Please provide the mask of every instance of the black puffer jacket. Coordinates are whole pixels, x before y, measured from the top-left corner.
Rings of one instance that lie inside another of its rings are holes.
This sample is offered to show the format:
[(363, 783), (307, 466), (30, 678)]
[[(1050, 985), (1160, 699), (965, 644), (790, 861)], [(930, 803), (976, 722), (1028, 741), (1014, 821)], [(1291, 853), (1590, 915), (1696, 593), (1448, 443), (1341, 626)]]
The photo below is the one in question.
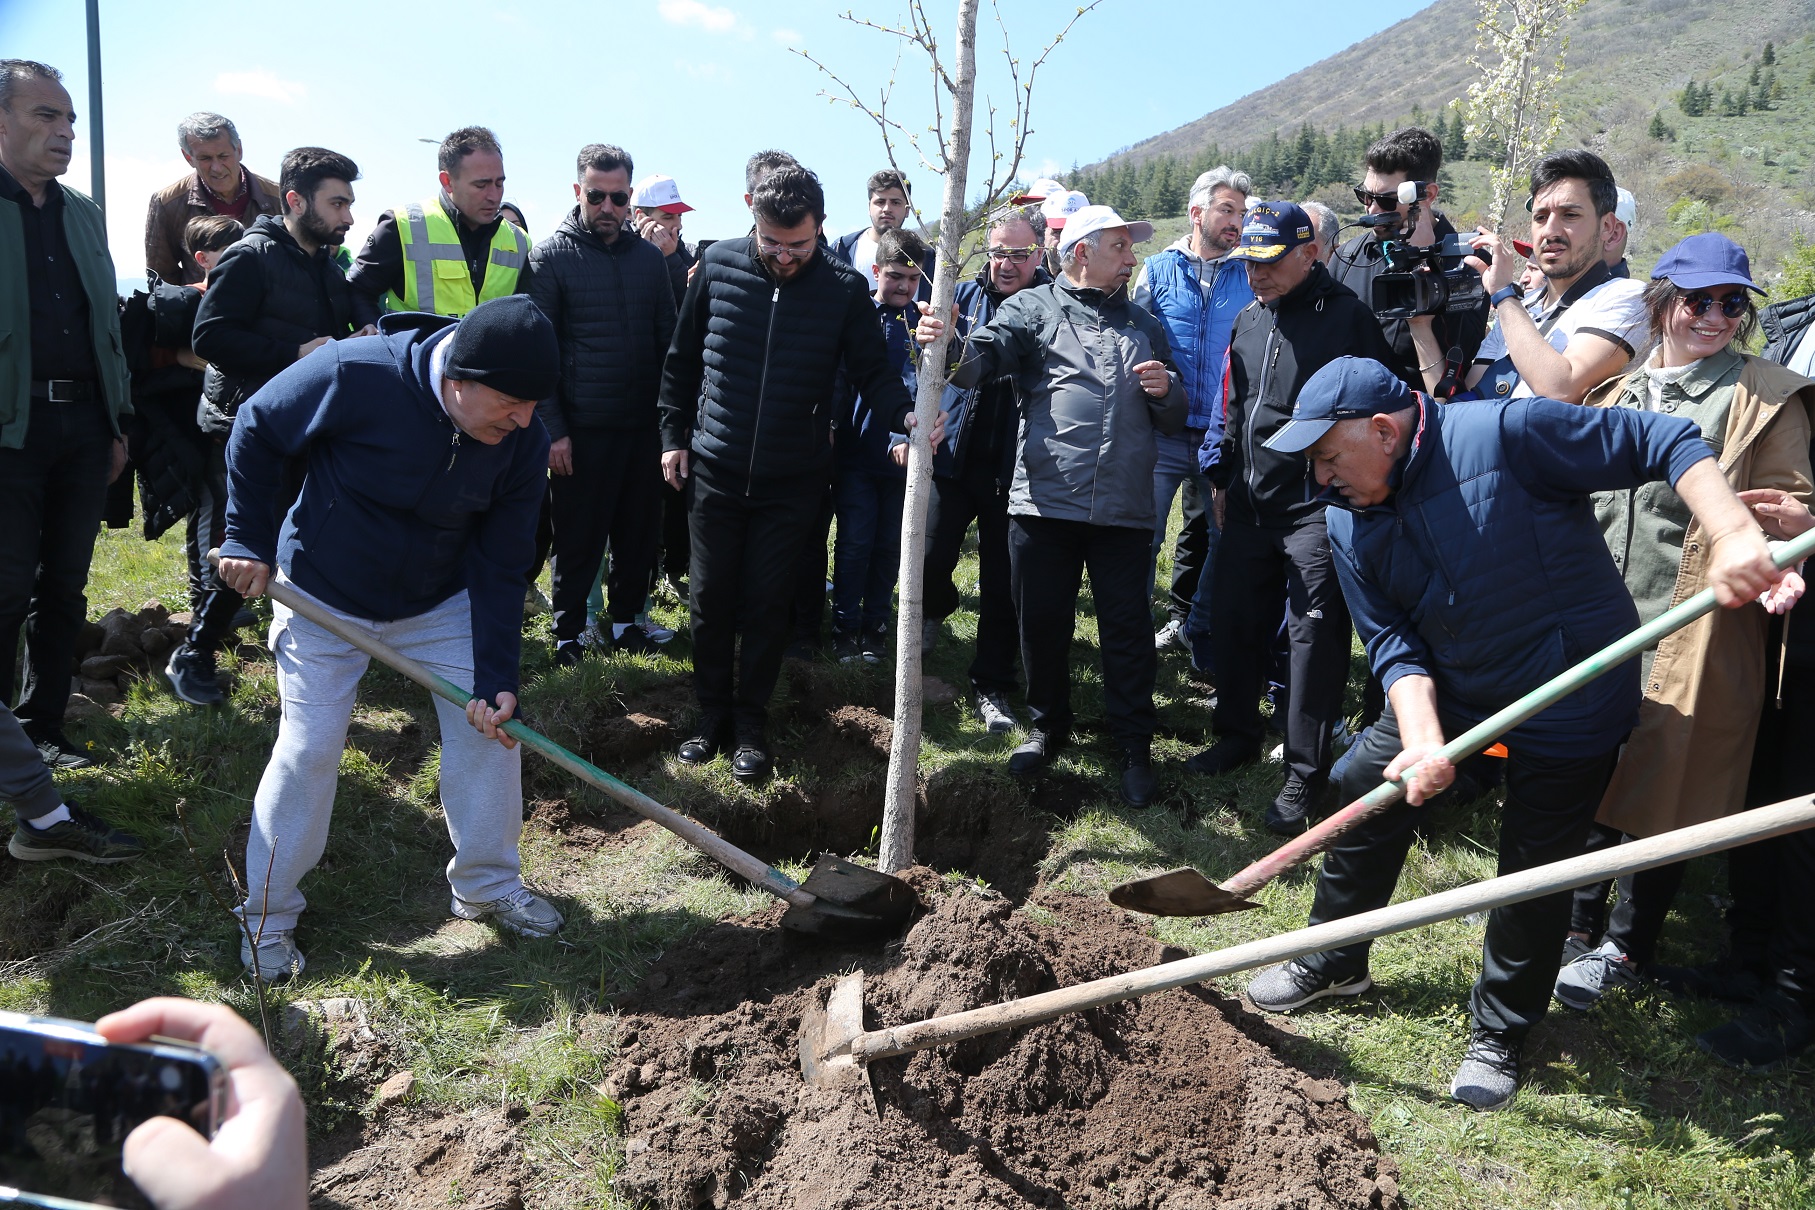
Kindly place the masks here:
[(571, 430), (649, 430), (654, 427), (663, 360), (675, 330), (675, 305), (668, 268), (660, 251), (627, 227), (608, 245), (582, 223), (577, 206), (553, 233), (531, 249), (526, 292), (554, 324), (561, 352), (562, 372), (556, 397), (542, 402), (537, 411), (553, 440), (565, 438)]
[(757, 258), (753, 238), (715, 242), (705, 253), (683, 302), (664, 371), (661, 395), (661, 428), (665, 450), (691, 449), (705, 471), (747, 491), (754, 481), (829, 474), (835, 379), (841, 364), (852, 387), (868, 399), (889, 431), (902, 431), (912, 404), (900, 375), (890, 368), (885, 342), (865, 279), (820, 248), (793, 278), (778, 285)]
[[(1228, 490), (1226, 521), (1286, 529), (1322, 520), (1324, 509), (1304, 455), (1267, 451), (1263, 445), (1289, 418), (1304, 381), (1327, 363), (1344, 354), (1372, 358), (1403, 374), (1372, 311), (1349, 289), (1335, 281), (1321, 264), (1315, 264), (1303, 283), (1272, 305), (1253, 302), (1236, 317), (1231, 335), (1225, 403), (1226, 423), (1219, 464), (1208, 471), (1214, 484)], [(1408, 381), (1416, 390), (1423, 390), (1422, 382)]]
[(1781, 365), (1787, 365), (1815, 319), (1815, 295), (1772, 304), (1760, 313), (1760, 322), (1766, 341), (1762, 356)]
[(203, 398), (197, 419), (204, 432), (227, 432), (240, 405), (270, 379), (296, 361), (298, 347), (322, 336), (338, 339), (352, 333), (352, 296), (341, 269), (329, 258), (327, 246), (306, 254), (277, 216), (266, 215), (225, 252), (213, 271), (197, 315), (193, 338), (194, 353), (211, 364), (204, 377)]

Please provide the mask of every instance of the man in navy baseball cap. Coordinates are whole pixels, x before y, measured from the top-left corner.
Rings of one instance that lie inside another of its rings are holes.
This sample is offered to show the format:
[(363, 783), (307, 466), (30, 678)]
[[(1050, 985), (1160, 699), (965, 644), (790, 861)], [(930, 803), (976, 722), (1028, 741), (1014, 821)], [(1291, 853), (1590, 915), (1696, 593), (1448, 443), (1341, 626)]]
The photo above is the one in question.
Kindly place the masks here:
[(1414, 406), (1420, 397), (1380, 362), (1367, 358), (1344, 356), (1333, 361), (1314, 374), (1302, 390), (1293, 409), (1292, 418), (1263, 443), (1267, 449), (1285, 453), (1302, 453), (1326, 434), (1338, 421), (1399, 412)]
[(1238, 246), (1228, 255), (1231, 259), (1270, 264), (1291, 250), (1314, 241), (1315, 225), (1302, 207), (1290, 201), (1267, 201), (1253, 207), (1245, 218)]

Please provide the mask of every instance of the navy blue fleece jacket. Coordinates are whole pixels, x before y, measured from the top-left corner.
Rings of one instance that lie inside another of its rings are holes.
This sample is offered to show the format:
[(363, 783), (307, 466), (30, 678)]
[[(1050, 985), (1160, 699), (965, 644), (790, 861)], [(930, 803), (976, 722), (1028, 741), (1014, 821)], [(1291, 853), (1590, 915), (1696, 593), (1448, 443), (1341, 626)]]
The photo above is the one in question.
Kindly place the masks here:
[[(280, 568), (297, 587), (343, 613), (380, 622), (420, 615), (465, 589), (471, 600), (475, 694), (495, 703), (498, 692), (518, 692), (523, 593), (546, 476), (549, 437), (539, 420), (491, 446), (458, 431), (430, 386), (432, 352), (453, 333), (453, 320), (418, 313), (383, 317), (379, 335), (332, 343), (282, 371), (240, 408), (227, 447), (229, 495), (223, 556), (254, 559)], [(306, 475), (300, 496), (287, 515), (279, 515), (284, 462), (297, 456), (305, 459)]]

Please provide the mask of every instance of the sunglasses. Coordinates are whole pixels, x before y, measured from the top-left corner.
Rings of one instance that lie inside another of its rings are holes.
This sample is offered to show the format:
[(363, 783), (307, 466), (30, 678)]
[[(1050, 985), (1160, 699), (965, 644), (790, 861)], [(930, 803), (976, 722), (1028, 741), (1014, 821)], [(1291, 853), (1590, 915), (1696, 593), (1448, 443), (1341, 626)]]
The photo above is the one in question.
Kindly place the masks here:
[(610, 191), (589, 188), (584, 191), (585, 198), (589, 205), (599, 206), (608, 199), (615, 208), (622, 208), (628, 205), (632, 196), (631, 192), (622, 190)]
[(1695, 317), (1702, 317), (1713, 307), (1718, 305), (1724, 317), (1735, 320), (1745, 314), (1750, 301), (1743, 290), (1737, 290), (1717, 299), (1706, 292), (1696, 292), (1679, 296), (1679, 302)]
[(995, 261), (1002, 261), (1015, 264), (1022, 264), (1038, 255), (1040, 250), (1035, 246), (1030, 246), (1019, 248), (992, 246), (986, 250), (989, 259)]

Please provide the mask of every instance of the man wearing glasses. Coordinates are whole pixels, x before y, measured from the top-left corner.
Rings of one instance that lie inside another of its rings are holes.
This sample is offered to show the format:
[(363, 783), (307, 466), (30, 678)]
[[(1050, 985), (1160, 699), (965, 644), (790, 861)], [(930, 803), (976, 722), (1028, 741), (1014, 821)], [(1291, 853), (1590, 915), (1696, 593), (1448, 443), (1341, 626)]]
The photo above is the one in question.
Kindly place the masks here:
[(659, 441), (656, 408), (663, 360), (676, 323), (673, 288), (663, 252), (636, 232), (631, 217), (633, 159), (619, 147), (592, 143), (578, 152), (575, 210), (530, 255), (526, 291), (553, 323), (562, 352), (558, 392), (537, 408), (550, 437), (553, 614), (556, 663), (573, 666), (582, 659), (587, 600), (609, 541), (613, 554), (608, 586), (609, 638), (616, 648), (636, 653), (653, 652), (655, 644), (635, 622), (643, 606), (660, 531)]
[(786, 645), (794, 568), (811, 534), (831, 472), (834, 381), (841, 365), (852, 388), (867, 398), (890, 432), (910, 431), (912, 401), (889, 359), (866, 277), (819, 251), (825, 199), (817, 176), (795, 164), (771, 171), (753, 190), (754, 236), (716, 242), (702, 257), (681, 307), (663, 374), (660, 397), (663, 476), (672, 488), (692, 480), (690, 596), (698, 722), (677, 755), (684, 764), (704, 764), (730, 746), (732, 774), (743, 782), (761, 782), (772, 770), (765, 721)]
[[(978, 528), (979, 594), (976, 650), (969, 672), (979, 718), (990, 732), (1006, 732), (1019, 725), (1008, 699), (1017, 689), (1015, 665), (1020, 639), (1010, 577), (1008, 545), (1008, 496), (1016, 460), (1020, 411), (1014, 375), (1000, 374), (963, 393), (948, 393), (947, 445), (936, 458), (926, 559), (924, 649), (929, 652), (944, 619), (959, 608), (961, 594), (952, 579), (968, 529), (974, 520)], [(954, 301), (962, 333), (983, 328), (1004, 302), (1021, 290), (1051, 281), (1041, 262), (1045, 223), (1038, 204), (1020, 204), (999, 209), (986, 230), (986, 269), (976, 278), (959, 283)]]

